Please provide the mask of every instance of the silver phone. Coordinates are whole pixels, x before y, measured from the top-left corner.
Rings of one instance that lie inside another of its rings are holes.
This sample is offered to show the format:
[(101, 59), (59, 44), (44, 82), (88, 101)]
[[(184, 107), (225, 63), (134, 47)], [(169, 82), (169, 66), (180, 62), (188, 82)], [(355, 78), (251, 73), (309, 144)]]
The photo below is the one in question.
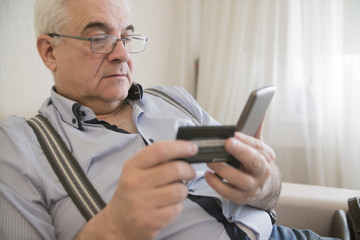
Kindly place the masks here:
[(275, 92), (275, 87), (267, 87), (255, 90), (251, 93), (239, 119), (237, 125), (223, 126), (219, 126), (179, 127), (177, 135), (177, 139), (181, 139), (194, 141), (198, 146), (198, 155), (183, 159), (184, 160), (190, 163), (211, 162), (226, 162), (236, 168), (240, 167), (240, 162), (227, 152), (224, 147), (225, 140), (233, 136), (235, 131), (241, 131), (246, 134), (254, 136), (259, 126), (265, 115), (267, 109)]
[(268, 107), (275, 93), (276, 89), (274, 86), (269, 86), (254, 90), (253, 90), (250, 95), (244, 108), (238, 121), (236, 125), (236, 130), (248, 135), (253, 136), (255, 135), (261, 123), (265, 116)]

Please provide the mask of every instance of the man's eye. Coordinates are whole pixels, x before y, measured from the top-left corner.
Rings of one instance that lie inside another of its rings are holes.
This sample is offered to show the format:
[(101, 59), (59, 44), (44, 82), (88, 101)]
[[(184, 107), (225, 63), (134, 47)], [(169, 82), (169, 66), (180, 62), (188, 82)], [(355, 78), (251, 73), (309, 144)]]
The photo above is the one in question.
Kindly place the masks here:
[(92, 40), (94, 43), (100, 43), (106, 40), (106, 37), (104, 36), (95, 36), (97, 37), (93, 37)]
[(125, 40), (126, 44), (129, 44), (132, 40), (132, 38), (131, 37), (127, 37)]

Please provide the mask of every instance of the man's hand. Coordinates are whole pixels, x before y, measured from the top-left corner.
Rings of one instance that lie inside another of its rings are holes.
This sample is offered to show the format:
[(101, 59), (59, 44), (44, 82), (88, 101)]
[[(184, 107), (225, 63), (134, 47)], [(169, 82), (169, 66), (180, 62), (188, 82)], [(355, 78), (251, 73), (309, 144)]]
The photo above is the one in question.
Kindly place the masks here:
[[(189, 157), (196, 154), (197, 148), (195, 144), (185, 141), (170, 141), (166, 142), (159, 142), (147, 147), (138, 153), (124, 164), (120, 179), (113, 197), (105, 209), (92, 219), (85, 226), (79, 237), (88, 230), (92, 235), (89, 239), (96, 238), (100, 235), (100, 239), (106, 238), (123, 239), (150, 239), (156, 236), (159, 231), (178, 217), (181, 212), (183, 207), (182, 203), (188, 194), (186, 185), (182, 184), (180, 180), (189, 180), (195, 178), (195, 173), (191, 165), (183, 161), (170, 161), (178, 158)], [(92, 233), (94, 230), (99, 232)]]
[(256, 138), (248, 136), (239, 132), (235, 133), (234, 137), (227, 140), (225, 144), (225, 149), (237, 159), (241, 162), (241, 168), (237, 169), (225, 163), (212, 163), (207, 165), (217, 174), (209, 172), (205, 173), (205, 177), (210, 186), (215, 189), (218, 193), (232, 201), (241, 205), (248, 204), (255, 207), (268, 210), (274, 208), (277, 202), (280, 193), (281, 183), (279, 171), (275, 163), (275, 152), (261, 140), (261, 131), (258, 131)]

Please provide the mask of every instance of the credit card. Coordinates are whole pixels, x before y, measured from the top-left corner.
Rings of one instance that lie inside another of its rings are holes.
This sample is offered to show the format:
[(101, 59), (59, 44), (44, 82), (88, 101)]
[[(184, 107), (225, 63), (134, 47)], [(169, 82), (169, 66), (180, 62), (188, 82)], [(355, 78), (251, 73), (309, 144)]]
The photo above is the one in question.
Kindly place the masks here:
[(189, 127), (179, 127), (177, 135), (177, 139), (189, 140), (197, 144), (198, 148), (198, 154), (194, 156), (183, 159), (190, 163), (196, 163), (219, 162), (225, 162), (235, 167), (239, 167), (240, 162), (225, 150), (224, 146), (226, 139), (234, 136), (235, 128), (237, 127), (230, 125), (232, 126), (211, 126)]

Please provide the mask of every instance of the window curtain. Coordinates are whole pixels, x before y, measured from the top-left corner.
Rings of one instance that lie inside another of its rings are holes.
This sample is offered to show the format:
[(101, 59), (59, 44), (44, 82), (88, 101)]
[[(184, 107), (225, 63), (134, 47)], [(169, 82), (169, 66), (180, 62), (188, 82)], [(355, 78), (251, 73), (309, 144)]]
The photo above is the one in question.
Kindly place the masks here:
[(200, 104), (222, 124), (235, 124), (251, 90), (267, 85), (275, 85), (277, 91), (267, 115), (264, 132), (265, 141), (274, 148), (284, 181), (360, 189), (360, 92), (360, 0), (270, 0), (266, 1), (256, 0), (203, 0), (198, 13), (201, 17), (199, 60), (199, 68), (197, 81), (196, 96)]

